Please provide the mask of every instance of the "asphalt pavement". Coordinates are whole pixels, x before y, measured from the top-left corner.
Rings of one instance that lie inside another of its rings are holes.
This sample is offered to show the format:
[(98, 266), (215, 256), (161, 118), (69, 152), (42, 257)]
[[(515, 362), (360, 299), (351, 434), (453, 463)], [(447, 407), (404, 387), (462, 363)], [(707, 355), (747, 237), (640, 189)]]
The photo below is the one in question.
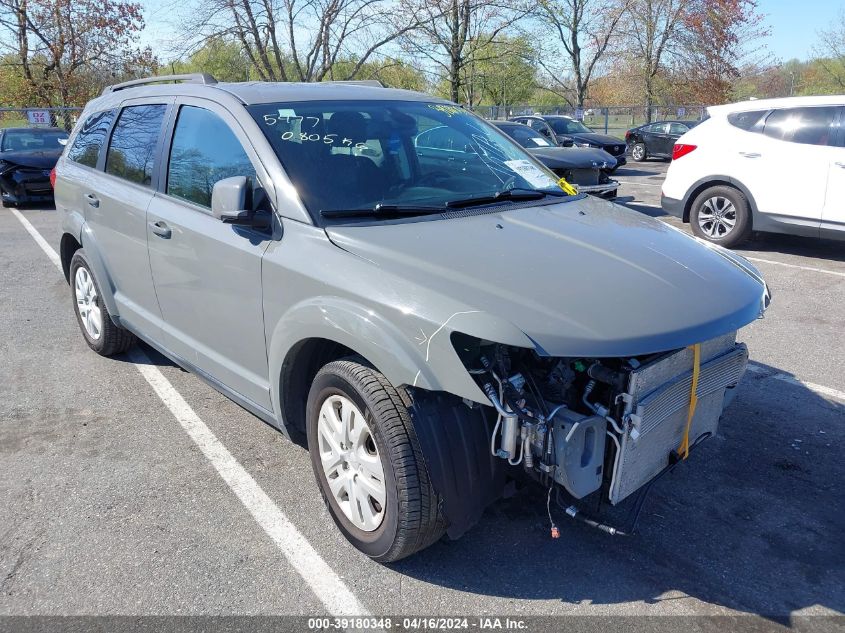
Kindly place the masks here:
[[(756, 629), (841, 630), (845, 598), (845, 571), (842, 435), (845, 430), (845, 249), (844, 244), (771, 236), (750, 242), (740, 251), (762, 269), (775, 297), (767, 316), (739, 333), (754, 361), (715, 438), (703, 444), (687, 462), (654, 486), (634, 537), (613, 538), (556, 515), (562, 538), (551, 540), (544, 495), (528, 488), (493, 505), (476, 527), (458, 541), (443, 541), (413, 557), (389, 566), (374, 563), (345, 543), (322, 505), (306, 450), (148, 348), (114, 359), (101, 358), (87, 348), (74, 318), (70, 289), (52, 261), (25, 228), (26, 222), (56, 250), (61, 232), (53, 209), (22, 209), (19, 216), (3, 208), (0, 219), (0, 615), (130, 615), (338, 615), (354, 613), (398, 616), (685, 616), (681, 619), (630, 619), (631, 626), (664, 621), (682, 629), (695, 616), (738, 616)], [(660, 183), (667, 164), (652, 161), (619, 169), (622, 203), (679, 226), (659, 209)], [(563, 620), (586, 629), (607, 630), (607, 619)]]

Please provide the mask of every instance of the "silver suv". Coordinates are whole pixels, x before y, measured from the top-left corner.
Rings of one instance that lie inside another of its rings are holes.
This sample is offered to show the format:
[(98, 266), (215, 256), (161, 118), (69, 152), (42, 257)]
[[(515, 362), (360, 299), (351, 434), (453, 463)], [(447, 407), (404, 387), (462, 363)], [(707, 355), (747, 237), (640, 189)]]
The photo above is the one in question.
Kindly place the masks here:
[[(769, 294), (759, 274), (746, 260), (620, 206), (579, 195), (493, 126), (453, 103), (417, 93), (357, 83), (288, 84), (218, 82), (206, 75), (152, 78), (113, 86), (88, 104), (56, 168), (55, 199), (62, 218), (61, 256), (82, 333), (91, 349), (103, 355), (121, 354), (139, 338), (283, 432), (304, 432), (318, 483), (335, 523), (353, 545), (378, 561), (393, 561), (420, 550), (447, 533), (455, 539), (473, 525), (510, 479), (532, 479), (571, 515), (614, 533), (601, 517), (606, 506), (642, 496), (649, 482), (684, 459), (692, 448), (715, 432), (724, 405), (746, 369), (747, 349), (734, 341), (737, 330), (763, 314)], [(580, 508), (589, 502), (601, 514), (590, 519)]]

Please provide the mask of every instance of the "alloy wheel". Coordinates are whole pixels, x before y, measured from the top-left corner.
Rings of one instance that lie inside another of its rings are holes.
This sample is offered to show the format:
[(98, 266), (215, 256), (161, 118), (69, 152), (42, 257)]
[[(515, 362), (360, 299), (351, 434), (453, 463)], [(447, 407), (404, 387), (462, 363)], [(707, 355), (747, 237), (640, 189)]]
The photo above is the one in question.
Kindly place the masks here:
[(737, 222), (737, 215), (736, 208), (731, 200), (722, 196), (714, 196), (705, 201), (698, 213), (698, 224), (702, 231), (709, 237), (718, 239), (723, 238), (732, 232)]
[(98, 340), (102, 332), (102, 313), (99, 304), (97, 291), (89, 271), (81, 265), (76, 271), (74, 281), (77, 309), (84, 327), (91, 339)]
[(317, 426), (317, 432), (320, 461), (331, 494), (346, 517), (359, 529), (365, 532), (374, 532), (381, 524), (385, 515), (386, 492), (384, 471), (374, 437), (360, 409), (347, 396), (333, 395), (325, 399), (320, 409)]

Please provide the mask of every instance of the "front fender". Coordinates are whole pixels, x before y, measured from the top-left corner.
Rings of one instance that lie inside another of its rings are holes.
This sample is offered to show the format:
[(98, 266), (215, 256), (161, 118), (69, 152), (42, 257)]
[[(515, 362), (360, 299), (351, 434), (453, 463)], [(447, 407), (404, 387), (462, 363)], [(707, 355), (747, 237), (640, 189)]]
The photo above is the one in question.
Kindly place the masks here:
[[(399, 324), (372, 309), (348, 299), (332, 296), (325, 296), (307, 300), (292, 307), (280, 318), (273, 330), (269, 345), (268, 359), (271, 376), (279, 377), (290, 352), (299, 343), (312, 338), (326, 339), (343, 345), (368, 360), (395, 386), (411, 386), (431, 391), (441, 391), (484, 404), (490, 403), (466, 370), (451, 343), (451, 333), (457, 331), (470, 334), (498, 332), (507, 342), (527, 347), (531, 345), (530, 340), (512, 326), (498, 323), (495, 319), (481, 312), (468, 310), (451, 314), (441, 322), (431, 322), (411, 314), (402, 314)], [(279, 379), (271, 381), (271, 399), (277, 419), (283, 420)]]

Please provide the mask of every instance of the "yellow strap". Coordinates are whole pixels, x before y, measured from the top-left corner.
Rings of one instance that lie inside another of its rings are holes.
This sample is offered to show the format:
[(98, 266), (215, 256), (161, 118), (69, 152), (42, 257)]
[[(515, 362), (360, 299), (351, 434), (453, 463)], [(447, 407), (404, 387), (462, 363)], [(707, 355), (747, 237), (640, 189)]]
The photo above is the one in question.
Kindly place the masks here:
[(563, 191), (569, 195), (577, 195), (578, 191), (569, 183), (563, 178), (559, 178), (558, 184)]
[(700, 354), (701, 344), (696, 344), (689, 347), (693, 350), (694, 362), (687, 423), (685, 429), (682, 441), (678, 451), (684, 460), (689, 456), (689, 436), (692, 420), (693, 420), (697, 404), (697, 389), (700, 371)]

